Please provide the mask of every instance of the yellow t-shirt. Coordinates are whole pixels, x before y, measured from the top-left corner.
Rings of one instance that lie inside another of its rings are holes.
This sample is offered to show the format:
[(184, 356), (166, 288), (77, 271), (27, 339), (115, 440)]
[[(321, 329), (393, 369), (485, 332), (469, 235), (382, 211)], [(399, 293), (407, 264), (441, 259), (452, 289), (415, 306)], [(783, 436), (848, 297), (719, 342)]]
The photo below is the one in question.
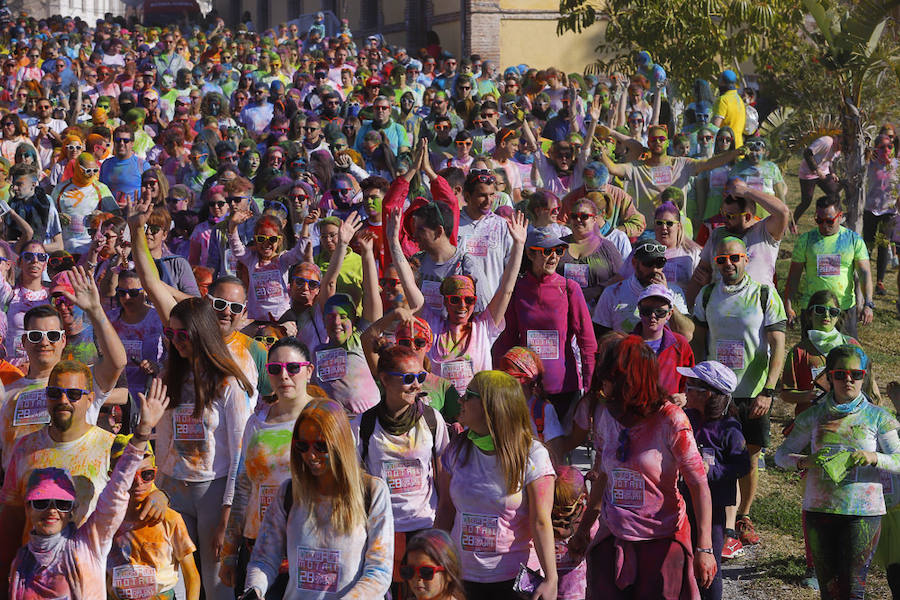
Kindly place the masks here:
[(738, 148), (743, 145), (743, 135), (746, 118), (746, 111), (744, 103), (738, 94), (736, 90), (729, 90), (718, 97), (713, 108), (713, 119), (720, 116), (723, 120), (721, 125), (730, 127), (733, 130), (735, 139), (735, 147)]

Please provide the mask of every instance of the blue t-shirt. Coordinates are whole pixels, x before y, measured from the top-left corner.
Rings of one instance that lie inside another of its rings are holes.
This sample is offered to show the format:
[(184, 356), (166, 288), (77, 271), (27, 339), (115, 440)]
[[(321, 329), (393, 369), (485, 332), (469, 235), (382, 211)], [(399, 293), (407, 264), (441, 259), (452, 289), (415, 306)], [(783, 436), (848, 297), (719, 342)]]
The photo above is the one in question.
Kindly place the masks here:
[(101, 166), (99, 179), (109, 187), (115, 197), (121, 192), (132, 194), (140, 189), (142, 173), (148, 169), (150, 165), (135, 154), (129, 158), (121, 160), (113, 156), (104, 161)]

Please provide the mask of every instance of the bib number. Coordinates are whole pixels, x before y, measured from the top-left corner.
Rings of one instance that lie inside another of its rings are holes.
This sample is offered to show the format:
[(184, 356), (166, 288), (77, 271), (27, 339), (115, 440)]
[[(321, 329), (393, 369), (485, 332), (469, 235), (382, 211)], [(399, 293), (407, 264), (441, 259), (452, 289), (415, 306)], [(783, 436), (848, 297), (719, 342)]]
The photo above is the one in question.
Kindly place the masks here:
[(324, 350), (316, 352), (316, 370), (318, 378), (322, 381), (334, 381), (342, 378), (346, 375), (347, 369), (347, 352), (340, 348), (334, 349)]
[(463, 513), (461, 524), (461, 546), (463, 551), (492, 553), (497, 551), (497, 539), (499, 531), (499, 517), (494, 516)]

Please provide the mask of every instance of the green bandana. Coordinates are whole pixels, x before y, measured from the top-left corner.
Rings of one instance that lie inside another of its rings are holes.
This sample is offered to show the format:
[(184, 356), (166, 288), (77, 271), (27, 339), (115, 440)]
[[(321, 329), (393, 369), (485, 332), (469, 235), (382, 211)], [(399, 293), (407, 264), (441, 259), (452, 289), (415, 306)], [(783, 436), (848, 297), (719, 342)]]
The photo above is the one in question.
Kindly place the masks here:
[(488, 452), (495, 451), (494, 441), (490, 434), (484, 435), (479, 435), (469, 429), (467, 436), (481, 451)]

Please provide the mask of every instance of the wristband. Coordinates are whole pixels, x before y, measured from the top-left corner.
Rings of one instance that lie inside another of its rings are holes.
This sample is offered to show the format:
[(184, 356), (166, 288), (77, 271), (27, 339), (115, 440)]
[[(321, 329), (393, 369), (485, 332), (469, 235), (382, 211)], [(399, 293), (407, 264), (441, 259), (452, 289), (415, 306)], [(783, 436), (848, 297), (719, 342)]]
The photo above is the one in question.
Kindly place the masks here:
[(697, 553), (704, 553), (712, 555), (714, 555), (714, 552), (712, 548), (700, 548), (698, 547), (693, 550)]
[(875, 309), (875, 304), (874, 302), (870, 300), (866, 300), (864, 303), (864, 307), (869, 308), (873, 310)]

